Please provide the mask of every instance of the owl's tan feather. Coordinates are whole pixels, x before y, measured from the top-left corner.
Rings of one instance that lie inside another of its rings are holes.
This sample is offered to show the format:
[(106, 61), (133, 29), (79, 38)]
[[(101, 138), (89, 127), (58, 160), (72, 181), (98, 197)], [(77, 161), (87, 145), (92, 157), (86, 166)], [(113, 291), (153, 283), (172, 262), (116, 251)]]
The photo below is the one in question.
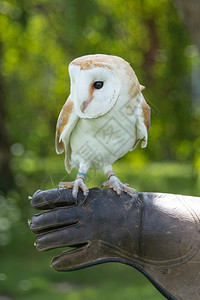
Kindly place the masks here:
[(67, 171), (70, 172), (71, 170), (71, 155), (70, 140), (70, 136), (79, 118), (75, 111), (73, 102), (70, 95), (67, 100), (62, 109), (59, 115), (56, 128), (56, 139), (55, 144), (57, 153), (60, 154), (65, 151), (65, 166)]
[(73, 103), (71, 99), (69, 98), (68, 98), (61, 111), (58, 118), (56, 128), (56, 149), (57, 153), (61, 153), (64, 152), (65, 149), (64, 144), (62, 140), (60, 140), (60, 137), (63, 131), (63, 130), (68, 123), (70, 115), (72, 111), (73, 107)]
[(75, 59), (70, 63), (73, 65), (75, 65), (80, 66), (81, 70), (85, 70), (90, 69), (94, 67), (105, 67), (111, 69), (113, 69), (111, 65), (112, 61), (113, 62), (114, 57), (115, 56), (94, 55), (96, 56), (90, 55), (88, 55), (87, 58), (87, 60), (85, 56), (83, 56)]
[(144, 123), (146, 127), (147, 131), (148, 133), (150, 128), (150, 123), (151, 111), (150, 107), (146, 102), (144, 98), (143, 97), (142, 106), (142, 114), (144, 119)]

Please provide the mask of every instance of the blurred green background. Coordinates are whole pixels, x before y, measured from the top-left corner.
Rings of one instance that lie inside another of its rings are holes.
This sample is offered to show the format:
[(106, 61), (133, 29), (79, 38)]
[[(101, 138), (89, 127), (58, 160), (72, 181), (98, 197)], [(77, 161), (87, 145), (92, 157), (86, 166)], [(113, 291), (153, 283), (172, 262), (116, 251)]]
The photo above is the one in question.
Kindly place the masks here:
[[(176, 193), (192, 195), (200, 195), (200, 136), (199, 132), (200, 118), (200, 91), (199, 87), (200, 67), (199, 54), (173, 2), (169, 0), (111, 0), (30, 0), (8, 1), (0, 1), (0, 137), (0, 300), (21, 299), (59, 299), (75, 300), (84, 299), (158, 299), (165, 299), (148, 281), (144, 276), (130, 267), (112, 263), (68, 273), (58, 273), (49, 267), (51, 257), (60, 250), (40, 254), (34, 247), (34, 235), (29, 231), (27, 219), (35, 212), (29, 205), (28, 196), (33, 194), (36, 190), (56, 187), (61, 180), (74, 178), (76, 171), (69, 175), (64, 170), (64, 155), (57, 156), (54, 147), (55, 124), (59, 112), (69, 93), (69, 77), (67, 68), (70, 61), (76, 57), (87, 54), (102, 53), (121, 56), (129, 62), (135, 71), (141, 84), (145, 85), (144, 95), (152, 110), (152, 124), (149, 136), (149, 143), (146, 149), (137, 149), (114, 164), (114, 169), (122, 181), (127, 182), (139, 191), (146, 191)], [(87, 187), (100, 186), (105, 179), (104, 175), (90, 171), (87, 178)]]

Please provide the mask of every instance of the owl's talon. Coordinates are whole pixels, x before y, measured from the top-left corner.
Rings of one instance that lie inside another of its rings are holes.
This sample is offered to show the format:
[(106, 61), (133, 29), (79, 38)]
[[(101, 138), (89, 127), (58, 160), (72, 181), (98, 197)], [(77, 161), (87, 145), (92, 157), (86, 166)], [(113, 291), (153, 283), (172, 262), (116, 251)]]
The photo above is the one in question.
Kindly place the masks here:
[(138, 194), (136, 190), (134, 190), (135, 192), (134, 193), (128, 192), (126, 193), (131, 197), (133, 197), (137, 195)]
[(123, 191), (124, 192), (131, 196), (131, 197), (137, 193), (135, 189), (131, 188), (130, 188), (128, 184), (125, 184), (121, 183), (119, 179), (115, 176), (111, 176), (108, 180), (101, 185), (101, 189), (103, 187), (109, 187), (113, 189), (118, 195), (121, 195)]
[(78, 195), (79, 188), (80, 189), (81, 189), (83, 193), (84, 196), (88, 196), (89, 191), (82, 178), (76, 178), (75, 181), (71, 182), (61, 182), (58, 187), (61, 188), (68, 188), (72, 189), (72, 195), (74, 199), (77, 199)]
[(57, 188), (58, 195), (59, 194), (61, 194), (60, 190), (60, 186), (61, 184), (60, 182)]
[(68, 188), (66, 189), (71, 188), (73, 188), (74, 184), (74, 182), (60, 182), (57, 188), (57, 191), (60, 195), (61, 193), (60, 189), (63, 188)]
[(82, 202), (81, 203), (82, 206), (86, 201), (88, 197), (89, 193), (89, 191), (88, 189), (84, 195), (85, 196)]
[(120, 190), (116, 190), (117, 194), (120, 196), (122, 193)]
[(110, 184), (109, 180), (104, 182), (103, 182), (101, 186), (101, 188), (106, 187), (111, 187)]
[(77, 199), (77, 193), (79, 192), (75, 191), (74, 192), (74, 188), (72, 191), (72, 195), (74, 199)]
[(75, 181), (71, 182), (62, 182), (58, 185), (57, 190), (59, 194), (61, 193), (60, 190), (62, 188), (72, 189), (72, 195), (74, 199), (77, 199), (78, 194), (78, 190), (81, 189), (83, 192), (83, 194), (85, 197), (88, 196), (89, 190), (88, 191), (87, 187), (84, 182), (83, 179), (79, 178), (78, 177)]
[(87, 189), (84, 193), (85, 198), (87, 199), (87, 198), (89, 194), (89, 190)]

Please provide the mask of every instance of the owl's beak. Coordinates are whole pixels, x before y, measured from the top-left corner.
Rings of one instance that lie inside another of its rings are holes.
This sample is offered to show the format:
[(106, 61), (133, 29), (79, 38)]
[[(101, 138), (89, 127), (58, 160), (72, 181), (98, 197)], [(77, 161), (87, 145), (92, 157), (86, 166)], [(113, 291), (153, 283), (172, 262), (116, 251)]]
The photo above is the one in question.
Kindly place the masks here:
[(87, 101), (85, 101), (81, 104), (80, 108), (82, 112), (84, 112), (87, 106), (87, 102), (86, 104)]
[(90, 97), (90, 98), (82, 103), (80, 107), (81, 110), (84, 114), (84, 112), (88, 105), (92, 100), (92, 97)]

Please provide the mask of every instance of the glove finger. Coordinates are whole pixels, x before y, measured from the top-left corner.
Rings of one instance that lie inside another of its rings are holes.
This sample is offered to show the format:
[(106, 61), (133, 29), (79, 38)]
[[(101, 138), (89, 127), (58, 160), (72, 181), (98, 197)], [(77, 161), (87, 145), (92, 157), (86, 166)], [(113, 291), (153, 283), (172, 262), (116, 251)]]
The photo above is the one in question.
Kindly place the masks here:
[(48, 230), (65, 226), (70, 225), (76, 223), (80, 220), (81, 216), (81, 212), (80, 207), (63, 207), (58, 209), (59, 208), (55, 209), (49, 211), (34, 215), (29, 225), (32, 232), (37, 234)]
[[(81, 269), (87, 267), (101, 263), (113, 260), (113, 255), (109, 252), (109, 248), (104, 251), (101, 247), (100, 242), (101, 244), (100, 240), (95, 242), (88, 242), (87, 244), (83, 244), (79, 246), (72, 250), (68, 250), (63, 252), (56, 256), (52, 259), (51, 266), (57, 271), (69, 271)], [(114, 261), (118, 261), (117, 257)]]
[(80, 226), (80, 223), (76, 223), (76, 224), (66, 227), (53, 230), (46, 233), (39, 234), (36, 238), (36, 244), (35, 242), (36, 248), (40, 251), (44, 251), (56, 248), (63, 247), (75, 247), (76, 245), (86, 243), (88, 239), (86, 235), (85, 228)]
[[(39, 190), (35, 192), (30, 202), (32, 207), (39, 209), (51, 209), (56, 207), (76, 205), (77, 204), (77, 200), (73, 198), (72, 194), (71, 189), (67, 189), (63, 188), (64, 189), (54, 189), (43, 191)], [(80, 192), (78, 195), (78, 199), (84, 200), (83, 199), (83, 194), (82, 196)]]

